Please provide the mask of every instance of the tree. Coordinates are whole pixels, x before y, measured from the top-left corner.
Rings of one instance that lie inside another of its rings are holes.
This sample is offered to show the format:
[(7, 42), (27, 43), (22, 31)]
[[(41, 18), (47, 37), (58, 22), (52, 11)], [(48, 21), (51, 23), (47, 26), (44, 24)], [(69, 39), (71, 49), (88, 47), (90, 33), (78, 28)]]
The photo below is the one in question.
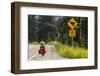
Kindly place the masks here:
[(77, 27), (74, 28), (75, 31), (76, 29), (76, 35), (73, 39), (74, 40), (74, 44), (78, 44), (76, 45), (78, 46), (87, 48), (88, 46), (88, 26), (87, 28), (88, 24), (88, 18), (86, 17), (73, 17), (69, 16), (71, 17), (67, 16), (52, 16), (36, 15), (29, 15), (28, 18), (28, 37), (30, 38), (28, 38), (30, 42), (35, 41), (41, 42), (39, 41), (43, 40), (46, 41), (53, 40), (57, 40), (63, 43), (63, 44), (67, 44), (71, 45), (72, 44), (71, 40), (72, 42), (72, 39), (73, 38), (69, 37), (69, 30), (71, 30), (71, 28), (66, 24), (71, 20), (69, 19), (74, 18), (77, 23), (78, 23)]

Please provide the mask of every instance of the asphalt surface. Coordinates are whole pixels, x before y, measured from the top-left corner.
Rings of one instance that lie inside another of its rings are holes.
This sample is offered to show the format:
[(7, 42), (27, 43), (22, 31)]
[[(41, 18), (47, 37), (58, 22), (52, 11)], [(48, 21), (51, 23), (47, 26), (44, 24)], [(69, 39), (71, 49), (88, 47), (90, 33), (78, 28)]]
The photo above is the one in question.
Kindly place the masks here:
[(28, 57), (29, 60), (50, 60), (61, 59), (65, 59), (62, 57), (57, 53), (55, 48), (54, 45), (45, 45), (46, 53), (43, 57), (41, 54), (38, 54), (38, 50), (40, 49), (40, 45), (39, 44), (35, 45), (33, 44), (29, 44)]

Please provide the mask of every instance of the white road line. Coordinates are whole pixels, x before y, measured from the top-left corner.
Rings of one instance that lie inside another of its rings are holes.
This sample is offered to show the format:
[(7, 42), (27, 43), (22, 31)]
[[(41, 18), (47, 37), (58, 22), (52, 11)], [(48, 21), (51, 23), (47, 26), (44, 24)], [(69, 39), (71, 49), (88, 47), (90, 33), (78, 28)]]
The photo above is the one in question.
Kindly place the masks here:
[(38, 56), (38, 52), (36, 52), (33, 56), (29, 58), (29, 60), (33, 60), (31, 59), (34, 58), (37, 54)]
[[(38, 54), (38, 51), (39, 47), (37, 46), (36, 45), (33, 51), (35, 51), (33, 55), (28, 59), (31, 60), (41, 60), (54, 59), (62, 59), (64, 58), (59, 55), (58, 54), (56, 51), (55, 47), (53, 46), (55, 45), (45, 45), (46, 53), (42, 58), (40, 54)], [(31, 53), (30, 50), (29, 52)], [(34, 46), (34, 45), (33, 44), (33, 46)], [(31, 49), (31, 51), (32, 51), (32, 50)]]

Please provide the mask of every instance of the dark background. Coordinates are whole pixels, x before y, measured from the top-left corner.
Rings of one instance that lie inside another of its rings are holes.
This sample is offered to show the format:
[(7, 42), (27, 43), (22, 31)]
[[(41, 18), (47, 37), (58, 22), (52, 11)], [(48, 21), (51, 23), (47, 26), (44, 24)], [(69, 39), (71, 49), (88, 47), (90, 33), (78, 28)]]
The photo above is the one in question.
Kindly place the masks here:
[(73, 38), (69, 37), (69, 29), (70, 29), (68, 25), (67, 26), (68, 20), (69, 22), (71, 18), (74, 18), (75, 20), (78, 24), (76, 28), (74, 29), (78, 32), (76, 32), (76, 37), (74, 37), (74, 45), (78, 45), (78, 46), (87, 48), (88, 46), (88, 18), (86, 17), (75, 17), (69, 16), (71, 17), (67, 16), (52, 16), (36, 15), (28, 15), (28, 37), (29, 43), (36, 42), (44, 41), (46, 42), (50, 41), (54, 41), (56, 40), (62, 42), (64, 44), (66, 44), (71, 45), (71, 41), (72, 39)]

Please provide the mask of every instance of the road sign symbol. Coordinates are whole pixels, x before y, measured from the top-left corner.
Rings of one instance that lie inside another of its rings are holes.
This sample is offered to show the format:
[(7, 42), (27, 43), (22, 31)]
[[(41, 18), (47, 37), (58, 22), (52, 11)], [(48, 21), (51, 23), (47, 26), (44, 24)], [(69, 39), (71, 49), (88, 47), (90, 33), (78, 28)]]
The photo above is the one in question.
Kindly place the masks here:
[(76, 35), (76, 30), (69, 30), (69, 36), (71, 37), (75, 37)]
[(75, 20), (74, 18), (70, 18), (72, 19), (66, 24), (72, 29), (74, 29), (78, 24)]

